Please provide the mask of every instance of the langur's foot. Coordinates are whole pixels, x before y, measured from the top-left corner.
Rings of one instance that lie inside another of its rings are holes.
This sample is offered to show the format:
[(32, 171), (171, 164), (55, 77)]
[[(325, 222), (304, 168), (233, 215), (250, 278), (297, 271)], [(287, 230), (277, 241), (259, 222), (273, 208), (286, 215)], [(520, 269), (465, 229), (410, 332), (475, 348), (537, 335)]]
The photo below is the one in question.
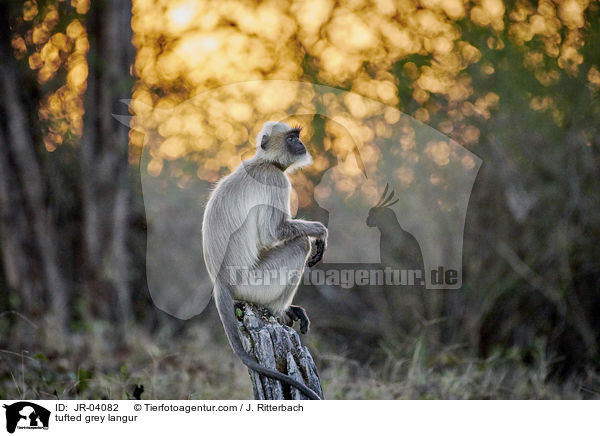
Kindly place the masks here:
[(309, 331), (310, 321), (306, 313), (305, 309), (300, 306), (295, 305), (291, 305), (284, 313), (284, 323), (289, 326), (293, 326), (294, 321), (300, 321), (300, 333), (305, 334)]

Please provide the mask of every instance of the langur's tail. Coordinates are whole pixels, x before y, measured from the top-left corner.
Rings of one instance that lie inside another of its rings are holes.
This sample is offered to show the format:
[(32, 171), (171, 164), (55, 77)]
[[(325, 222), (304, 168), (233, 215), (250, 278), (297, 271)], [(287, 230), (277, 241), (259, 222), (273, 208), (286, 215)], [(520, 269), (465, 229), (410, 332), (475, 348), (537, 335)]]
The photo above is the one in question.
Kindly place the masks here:
[(268, 368), (258, 363), (253, 356), (247, 353), (243, 347), (237, 328), (237, 319), (235, 314), (234, 303), (229, 288), (218, 280), (216, 280), (214, 293), (215, 303), (230, 345), (234, 352), (247, 367), (265, 376), (281, 381), (296, 388), (309, 398), (315, 400), (321, 399), (317, 393), (302, 383), (276, 370)]

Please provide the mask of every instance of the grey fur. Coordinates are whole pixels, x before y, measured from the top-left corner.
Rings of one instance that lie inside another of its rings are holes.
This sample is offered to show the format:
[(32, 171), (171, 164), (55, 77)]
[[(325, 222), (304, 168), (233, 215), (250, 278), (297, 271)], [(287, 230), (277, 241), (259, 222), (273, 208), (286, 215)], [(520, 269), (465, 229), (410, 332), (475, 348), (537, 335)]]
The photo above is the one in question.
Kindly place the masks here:
[[(277, 316), (281, 316), (290, 305), (295, 294), (310, 251), (310, 238), (326, 242), (327, 230), (323, 223), (291, 219), (290, 208), (290, 182), (285, 172), (308, 164), (312, 161), (309, 154), (292, 153), (286, 142), (286, 137), (294, 130), (284, 123), (267, 122), (257, 137), (256, 154), (218, 182), (206, 206), (203, 223), (203, 253), (208, 272), (214, 284), (215, 301), (232, 349), (248, 367), (262, 374), (285, 382), (297, 388), (310, 398), (321, 399), (315, 392), (287, 375), (259, 365), (243, 348), (237, 330), (237, 322), (234, 311), (234, 299), (246, 301), (267, 307)], [(232, 272), (241, 270), (256, 272), (282, 274), (289, 270), (299, 272), (282, 283), (280, 276), (266, 284), (252, 285), (232, 280)]]

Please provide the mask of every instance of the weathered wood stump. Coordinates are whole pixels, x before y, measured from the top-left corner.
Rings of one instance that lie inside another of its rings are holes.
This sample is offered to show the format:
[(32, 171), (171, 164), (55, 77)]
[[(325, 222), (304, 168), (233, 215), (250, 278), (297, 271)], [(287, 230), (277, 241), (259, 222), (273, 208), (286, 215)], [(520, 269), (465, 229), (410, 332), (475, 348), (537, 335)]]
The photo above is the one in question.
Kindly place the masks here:
[[(280, 324), (268, 309), (244, 302), (237, 302), (238, 328), (243, 345), (246, 351), (255, 357), (260, 364), (288, 375), (297, 380), (302, 382), (323, 398), (322, 390), (317, 370), (311, 355), (306, 346), (302, 346), (299, 335), (293, 328)], [(250, 377), (253, 385), (254, 398), (258, 400), (283, 400), (287, 399), (296, 400), (309, 399), (295, 388), (279, 381), (260, 375), (253, 370), (249, 370)]]

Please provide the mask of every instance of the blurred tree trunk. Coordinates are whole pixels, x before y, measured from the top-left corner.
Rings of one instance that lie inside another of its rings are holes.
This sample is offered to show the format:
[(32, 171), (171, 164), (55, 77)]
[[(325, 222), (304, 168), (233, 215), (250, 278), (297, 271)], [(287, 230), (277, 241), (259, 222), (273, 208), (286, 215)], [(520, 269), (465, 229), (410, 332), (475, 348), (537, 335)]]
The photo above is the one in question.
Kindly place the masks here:
[[(1, 303), (5, 306), (53, 322), (51, 332), (67, 328), (80, 298), (84, 299), (81, 316), (95, 315), (107, 320), (127, 322), (132, 314), (129, 280), (130, 261), (127, 246), (131, 196), (128, 157), (128, 130), (113, 119), (112, 113), (122, 113), (125, 108), (119, 106), (119, 100), (129, 98), (133, 81), (129, 71), (135, 55), (131, 41), (131, 3), (124, 1), (110, 0), (93, 3), (87, 15), (87, 30), (90, 46), (88, 57), (88, 85), (84, 98), (85, 111), (83, 137), (61, 144), (53, 154), (46, 151), (43, 142), (44, 128), (39, 119), (40, 104), (47, 91), (37, 81), (37, 73), (29, 68), (26, 57), (19, 61), (13, 55), (12, 41), (14, 28), (12, 20), (22, 14), (22, 4), (18, 2), (1, 2), (0, 7), (0, 204), (0, 236), (3, 280), (9, 287), (12, 296)], [(70, 13), (67, 7), (62, 13)]]
[(12, 55), (10, 26), (8, 21), (10, 6), (4, 3), (0, 7), (0, 59), (0, 81), (2, 120), (0, 131), (0, 170), (0, 208), (2, 212), (2, 226), (3, 258), (9, 285), (19, 292), (25, 308), (32, 309), (32, 302), (44, 298), (47, 302), (49, 314), (48, 318), (53, 328), (63, 329), (69, 316), (67, 285), (59, 264), (57, 224), (52, 212), (49, 185), (44, 178), (42, 163), (43, 158), (40, 154), (40, 128), (37, 117), (39, 101), (32, 99), (37, 93), (35, 80), (25, 80), (33, 73), (23, 64), (17, 62)]
[[(105, 318), (115, 306), (119, 320), (127, 322), (131, 315), (131, 305), (128, 273), (130, 260), (126, 246), (130, 199), (127, 129), (121, 125), (112, 117), (112, 113), (121, 113), (124, 109), (118, 106), (119, 100), (130, 98), (133, 81), (130, 75), (130, 69), (134, 56), (131, 27), (131, 3), (125, 1), (111, 0), (103, 2), (93, 2), (89, 12), (87, 25), (90, 43), (88, 86), (85, 98), (84, 131), (80, 151), (81, 184), (83, 196), (85, 259), (85, 282), (86, 294), (91, 305), (90, 309)], [(107, 298), (114, 302), (114, 306), (103, 304)], [(100, 297), (100, 305), (93, 304)]]

